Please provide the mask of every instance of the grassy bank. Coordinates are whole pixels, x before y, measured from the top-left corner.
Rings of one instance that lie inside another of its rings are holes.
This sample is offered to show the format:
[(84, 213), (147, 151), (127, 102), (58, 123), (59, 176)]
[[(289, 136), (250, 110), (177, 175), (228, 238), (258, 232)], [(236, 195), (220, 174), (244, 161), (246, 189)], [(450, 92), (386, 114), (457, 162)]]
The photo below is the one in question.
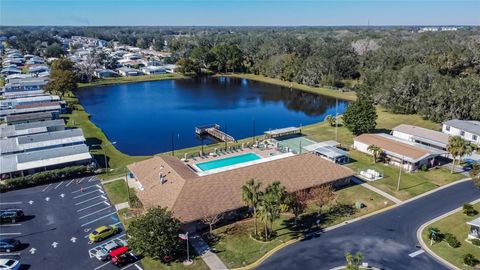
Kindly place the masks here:
[(80, 88), (97, 86), (101, 86), (117, 84), (131, 83), (151, 81), (165, 80), (174, 79), (180, 79), (189, 78), (177, 73), (172, 74), (168, 73), (167, 74), (147, 75), (141, 76), (119, 77), (115, 77), (96, 80), (92, 82), (88, 83), (79, 83), (78, 86)]
[(285, 87), (293, 88), (299, 90), (316, 94), (328, 96), (345, 100), (355, 100), (356, 96), (355, 92), (343, 92), (340, 90), (336, 90), (320, 87), (313, 87), (293, 82), (284, 81), (279, 79), (271, 78), (260, 75), (238, 73), (240, 74), (233, 74), (215, 75), (217, 76), (221, 76), (239, 78), (243, 78), (251, 80), (273, 84)]
[[(470, 227), (466, 222), (478, 218), (480, 214), (472, 217), (465, 215), (460, 211), (451, 215), (432, 224), (422, 232), (422, 238), (432, 251), (438, 255), (461, 269), (472, 270), (475, 268), (463, 265), (463, 256), (468, 253), (473, 254), (478, 259), (480, 259), (480, 247), (473, 245), (465, 240)], [(444, 241), (430, 245), (430, 241), (428, 238), (429, 228), (431, 227), (438, 228), (441, 233), (451, 233), (461, 242), (461, 246), (457, 248), (452, 248)], [(480, 212), (480, 202), (474, 205), (476, 210)]]

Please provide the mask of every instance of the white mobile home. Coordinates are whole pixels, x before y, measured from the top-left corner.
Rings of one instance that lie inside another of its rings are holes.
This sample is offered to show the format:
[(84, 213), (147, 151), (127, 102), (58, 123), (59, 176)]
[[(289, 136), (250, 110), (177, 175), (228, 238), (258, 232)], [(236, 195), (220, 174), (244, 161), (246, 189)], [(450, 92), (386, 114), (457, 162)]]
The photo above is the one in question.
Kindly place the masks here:
[(480, 121), (467, 120), (463, 120), (453, 119), (443, 123), (442, 132), (443, 132), (452, 136), (459, 136), (466, 140), (475, 144), (480, 145)]

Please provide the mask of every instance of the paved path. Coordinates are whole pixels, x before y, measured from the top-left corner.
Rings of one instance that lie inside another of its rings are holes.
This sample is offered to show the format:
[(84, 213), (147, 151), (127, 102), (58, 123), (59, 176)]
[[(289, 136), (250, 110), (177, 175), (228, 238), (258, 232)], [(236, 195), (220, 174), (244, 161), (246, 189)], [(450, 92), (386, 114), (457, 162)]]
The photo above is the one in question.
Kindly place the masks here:
[(211, 251), (209, 246), (204, 241), (201, 237), (200, 235), (193, 231), (189, 231), (189, 239), (190, 243), (195, 250), (197, 254), (199, 254), (203, 260), (211, 270), (224, 270), (228, 269), (215, 253)]
[(373, 266), (385, 269), (404, 270), (418, 269), (427, 270), (440, 270), (448, 268), (420, 249), (416, 233), (418, 228), (427, 221), (459, 207), (464, 203), (480, 198), (480, 189), (476, 188), (471, 181), (463, 181), (420, 198), (408, 202), (404, 202), (393, 209), (355, 222), (304, 240), (286, 247), (265, 260), (257, 269), (268, 270), (299, 269), (303, 270), (312, 269), (330, 269), (345, 263), (344, 253), (348, 251), (354, 253), (360, 250), (364, 255), (364, 260)]
[(128, 202), (125, 202), (117, 204), (116, 203), (115, 207), (117, 211), (124, 209), (129, 208), (129, 204)]
[(371, 184), (366, 183), (355, 177), (353, 177), (352, 180), (354, 182), (361, 185), (362, 186), (392, 201), (397, 204), (399, 204), (403, 202), (399, 199), (377, 188), (370, 185)]

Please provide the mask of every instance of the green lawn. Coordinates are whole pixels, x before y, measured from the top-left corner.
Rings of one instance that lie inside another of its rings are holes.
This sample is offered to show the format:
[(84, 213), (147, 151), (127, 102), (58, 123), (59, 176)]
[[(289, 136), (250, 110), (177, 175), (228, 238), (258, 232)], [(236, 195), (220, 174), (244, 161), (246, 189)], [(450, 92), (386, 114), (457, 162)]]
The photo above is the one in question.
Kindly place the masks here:
[(426, 172), (422, 171), (416, 171), (412, 173), (402, 172), (401, 182), (399, 191), (396, 190), (399, 172), (399, 168), (394, 166), (379, 163), (373, 164), (372, 157), (354, 150), (350, 150), (350, 157), (355, 161), (347, 165), (356, 172), (361, 169), (372, 168), (384, 173), (384, 178), (370, 183), (372, 185), (402, 200), (405, 200), (421, 194), (446, 184), (465, 178), (465, 176), (461, 174), (451, 174), (449, 170), (442, 168), (435, 168)]
[(339, 90), (334, 90), (326, 88), (318, 87), (313, 87), (293, 82), (284, 81), (279, 79), (271, 78), (260, 75), (250, 74), (245, 74), (240, 73), (236, 74), (220, 74), (216, 76), (220, 76), (241, 78), (273, 84), (278, 85), (285, 87), (289, 87), (307, 92), (328, 96), (335, 97), (340, 99), (349, 100), (355, 100), (356, 96), (355, 92), (343, 92)]
[[(318, 210), (313, 205), (309, 205), (307, 212), (302, 218), (302, 222), (306, 225), (294, 227), (293, 219), (291, 215), (283, 215), (280, 220), (275, 221), (274, 228), (278, 236), (272, 241), (265, 243), (254, 240), (250, 236), (254, 229), (253, 220), (249, 219), (220, 227), (214, 230), (215, 238), (210, 243), (224, 263), (230, 268), (241, 267), (253, 263), (270, 250), (279, 245), (285, 242), (302, 236), (304, 228), (311, 231), (318, 229), (315, 224), (316, 216), (314, 213)], [(379, 195), (359, 185), (354, 185), (337, 191), (336, 205), (322, 219), (321, 227), (324, 228), (360, 216), (376, 211), (385, 207), (384, 201), (387, 201), (389, 206), (393, 203)], [(362, 209), (355, 209), (353, 206), (356, 201), (360, 201), (367, 206)], [(262, 229), (262, 225), (259, 221), (259, 228)]]
[(188, 266), (183, 265), (183, 263), (179, 261), (180, 262), (174, 262), (166, 264), (163, 263), (157, 260), (155, 260), (151, 258), (143, 258), (141, 261), (144, 269), (147, 270), (164, 270), (162, 269), (169, 270), (185, 270), (189, 269), (200, 270), (209, 270), (209, 268), (203, 261), (200, 257), (194, 256), (193, 259), (193, 264)]
[[(429, 246), (430, 242), (428, 238), (428, 228), (433, 227), (438, 228), (443, 233), (451, 233), (455, 235), (457, 239), (461, 242), (461, 246), (457, 248), (452, 248), (445, 242), (436, 243), (428, 247), (435, 253), (461, 269), (470, 270), (474, 269), (463, 264), (463, 256), (468, 253), (473, 254), (476, 258), (480, 260), (480, 247), (475, 246), (465, 241), (470, 227), (465, 222), (478, 218), (480, 214), (474, 217), (470, 217), (463, 214), (461, 210), (447, 217), (432, 224), (422, 232), (422, 237), (425, 243)], [(480, 212), (480, 202), (474, 205), (476, 210)]]
[(114, 77), (102, 79), (99, 79), (89, 83), (79, 83), (78, 86), (80, 88), (96, 86), (100, 86), (116, 84), (131, 83), (137, 82), (154, 81), (160, 80), (177, 79), (188, 78), (180, 74), (174, 73), (175, 74), (166, 73), (168, 74), (147, 75), (141, 76), (119, 77)]
[(128, 197), (126, 189), (127, 189), (127, 185), (125, 181), (123, 180), (117, 180), (103, 185), (106, 192), (110, 200), (113, 204), (117, 204), (121, 203), (126, 202), (128, 201)]

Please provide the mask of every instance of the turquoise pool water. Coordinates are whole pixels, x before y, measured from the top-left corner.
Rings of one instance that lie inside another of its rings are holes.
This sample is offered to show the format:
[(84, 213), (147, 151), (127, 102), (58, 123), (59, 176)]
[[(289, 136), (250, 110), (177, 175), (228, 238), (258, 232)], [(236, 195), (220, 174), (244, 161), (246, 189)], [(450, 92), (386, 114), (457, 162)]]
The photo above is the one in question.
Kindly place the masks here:
[(244, 154), (236, 156), (220, 159), (201, 163), (196, 164), (197, 167), (203, 171), (206, 171), (219, 168), (228, 166), (238, 164), (255, 160), (261, 159), (261, 157), (253, 153), (246, 153), (248, 154)]

